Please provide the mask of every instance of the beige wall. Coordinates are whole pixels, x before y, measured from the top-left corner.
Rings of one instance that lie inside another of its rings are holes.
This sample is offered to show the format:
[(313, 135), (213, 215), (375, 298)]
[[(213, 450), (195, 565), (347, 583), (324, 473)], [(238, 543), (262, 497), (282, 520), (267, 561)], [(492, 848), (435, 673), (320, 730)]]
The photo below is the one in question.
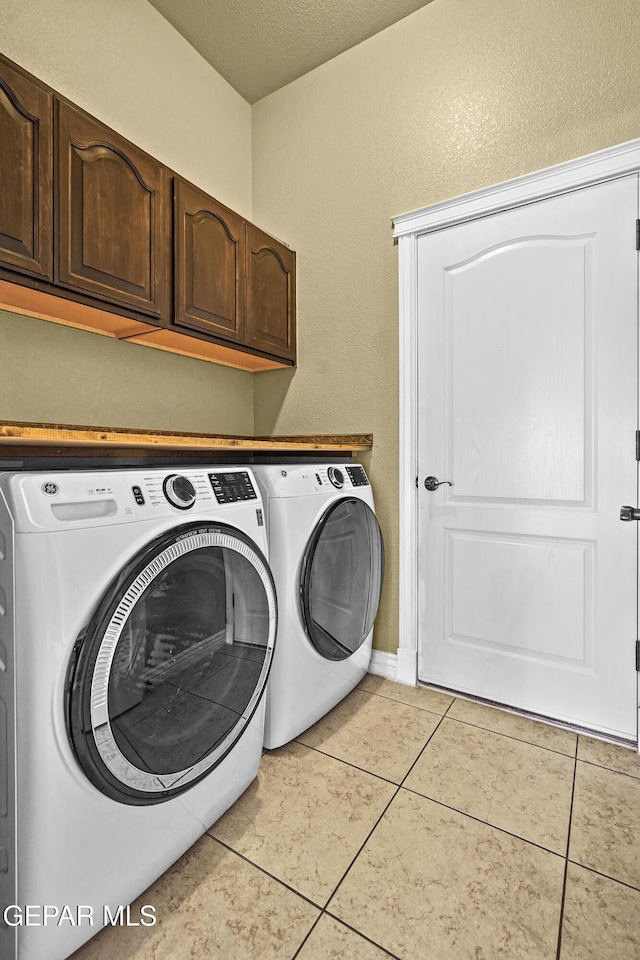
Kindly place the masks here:
[(397, 476), (398, 410), (397, 263), (389, 225), (394, 215), (640, 135), (640, 60), (636, 50), (640, 21), (637, 0), (434, 0), (422, 10), (250, 108), (144, 0), (4, 0), (0, 5), (0, 51), (236, 210), (297, 248), (299, 271), (299, 365), (297, 370), (252, 375), (0, 312), (0, 418), (85, 422), (156, 428), (247, 433), (261, 433), (374, 431), (375, 449), (363, 459), (371, 474), (388, 554), (387, 578), (375, 645), (390, 652), (397, 648)]
[(3, 367), (0, 379), (0, 420), (15, 420), (168, 430), (241, 434), (251, 433), (253, 428), (253, 395), (251, 374), (86, 332), (0, 311), (0, 355)]
[(257, 432), (374, 431), (374, 450), (364, 461), (369, 468), (387, 546), (387, 579), (374, 642), (378, 648), (392, 653), (397, 648), (398, 546), (397, 500), (398, 446), (398, 356), (397, 257), (391, 238), (390, 219), (395, 215), (573, 157), (640, 136), (640, 58), (636, 47), (640, 29), (640, 10), (636, 0), (434, 0), (425, 8), (253, 106), (253, 220), (288, 240), (298, 250), (299, 368), (262, 375), (255, 383), (255, 424)]
[[(82, 107), (241, 214), (251, 218), (251, 108), (145, 0), (2, 0), (0, 7), (0, 51)], [(4, 371), (0, 379), (0, 419), (54, 421), (228, 433), (251, 433), (253, 429), (253, 379), (251, 374), (0, 312), (0, 354)]]

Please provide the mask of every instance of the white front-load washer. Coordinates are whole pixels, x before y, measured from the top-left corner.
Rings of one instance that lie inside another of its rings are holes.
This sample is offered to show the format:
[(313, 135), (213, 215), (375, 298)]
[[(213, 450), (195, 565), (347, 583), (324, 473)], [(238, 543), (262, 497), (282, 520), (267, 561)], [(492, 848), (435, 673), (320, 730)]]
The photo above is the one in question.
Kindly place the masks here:
[(384, 547), (369, 481), (361, 465), (351, 464), (255, 464), (253, 468), (266, 506), (270, 564), (276, 585), (279, 612), (278, 639), (268, 686), (265, 728), (265, 746), (271, 749), (288, 742), (327, 713), (356, 686), (368, 670), (371, 654), (373, 627), (383, 583)]
[(0, 474), (0, 957), (4, 960), (63, 960), (107, 922), (154, 922), (153, 903), (143, 917), (128, 917), (124, 910), (226, 810), (256, 776), (262, 750), (266, 685), (276, 634), (276, 597), (270, 570), (261, 496), (250, 469), (240, 467), (190, 466), (186, 468)]

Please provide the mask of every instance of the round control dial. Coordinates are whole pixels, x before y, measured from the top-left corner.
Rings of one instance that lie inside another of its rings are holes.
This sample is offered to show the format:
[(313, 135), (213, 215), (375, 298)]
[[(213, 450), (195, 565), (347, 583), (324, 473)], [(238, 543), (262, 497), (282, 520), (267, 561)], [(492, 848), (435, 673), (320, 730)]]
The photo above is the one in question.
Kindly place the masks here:
[(333, 467), (329, 467), (327, 473), (329, 479), (333, 486), (339, 489), (344, 486), (344, 476), (342, 472), (339, 468)]
[(196, 499), (196, 492), (192, 482), (186, 477), (178, 474), (174, 474), (166, 477), (163, 483), (163, 488), (164, 494), (169, 503), (178, 508), (186, 510), (192, 507)]

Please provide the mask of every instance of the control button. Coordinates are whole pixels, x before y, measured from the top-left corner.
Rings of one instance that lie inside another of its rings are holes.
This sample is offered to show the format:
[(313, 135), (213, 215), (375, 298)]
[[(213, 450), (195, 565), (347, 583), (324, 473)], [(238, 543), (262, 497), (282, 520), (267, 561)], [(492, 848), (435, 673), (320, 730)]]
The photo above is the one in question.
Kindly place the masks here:
[(322, 485), (322, 480), (319, 473), (317, 473), (315, 474), (317, 482), (320, 485)]
[(145, 500), (144, 496), (140, 487), (135, 484), (132, 488), (132, 492), (134, 496), (135, 502), (139, 505), (145, 505)]
[(195, 502), (196, 498), (196, 492), (192, 483), (188, 478), (181, 475), (174, 474), (166, 477), (163, 483), (163, 488), (164, 494), (169, 503), (179, 509), (185, 510), (191, 508)]
[(344, 477), (342, 472), (339, 468), (335, 467), (328, 467), (328, 477), (333, 486), (339, 489), (344, 486)]

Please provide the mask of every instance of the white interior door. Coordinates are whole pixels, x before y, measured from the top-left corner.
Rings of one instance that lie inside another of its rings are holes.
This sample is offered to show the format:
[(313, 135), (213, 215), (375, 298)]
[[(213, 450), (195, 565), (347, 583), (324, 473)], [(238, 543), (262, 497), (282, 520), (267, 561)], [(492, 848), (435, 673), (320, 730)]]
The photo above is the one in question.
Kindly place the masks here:
[[(631, 175), (443, 229), (418, 239), (419, 676), (423, 680), (627, 738), (636, 740), (637, 523), (620, 522), (620, 505), (637, 503), (638, 271), (635, 230), (638, 207), (638, 177)], [(453, 482), (430, 492), (423, 485), (427, 476)]]

